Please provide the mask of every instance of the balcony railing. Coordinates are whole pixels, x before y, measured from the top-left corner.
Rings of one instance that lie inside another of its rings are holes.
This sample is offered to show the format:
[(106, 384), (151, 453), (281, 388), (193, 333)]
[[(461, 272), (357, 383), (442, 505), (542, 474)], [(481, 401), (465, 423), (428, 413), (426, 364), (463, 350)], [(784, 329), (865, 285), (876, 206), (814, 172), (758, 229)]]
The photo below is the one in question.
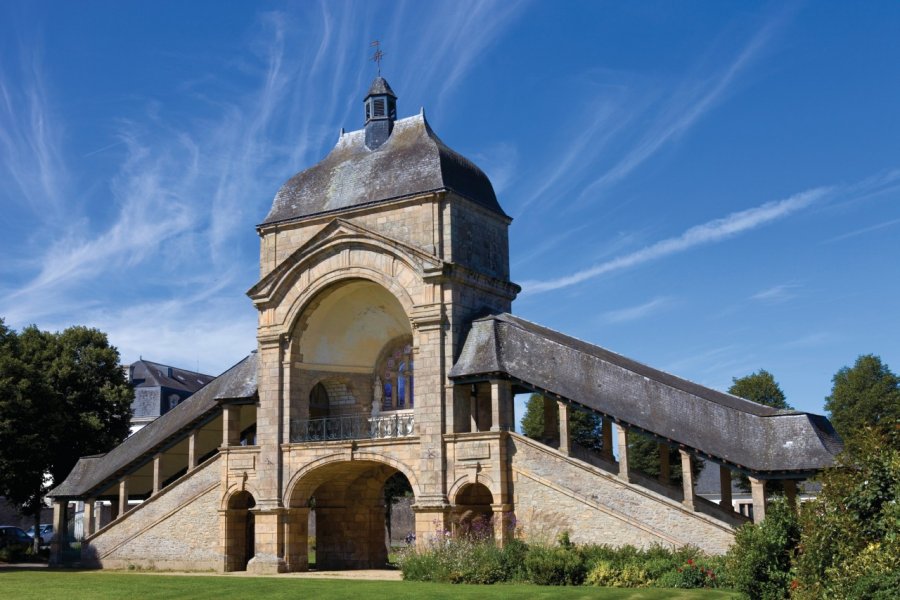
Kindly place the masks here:
[(290, 439), (292, 443), (347, 440), (358, 439), (380, 439), (404, 437), (413, 435), (414, 427), (414, 416), (412, 411), (405, 411), (373, 417), (365, 414), (349, 415), (307, 420), (296, 419), (291, 421), (291, 432)]

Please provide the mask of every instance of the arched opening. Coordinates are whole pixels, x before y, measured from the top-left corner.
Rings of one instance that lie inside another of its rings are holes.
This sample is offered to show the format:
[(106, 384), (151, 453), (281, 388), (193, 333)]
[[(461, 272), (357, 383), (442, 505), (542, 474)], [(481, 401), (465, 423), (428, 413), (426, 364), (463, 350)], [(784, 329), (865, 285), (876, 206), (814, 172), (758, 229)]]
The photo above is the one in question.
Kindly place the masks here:
[(493, 495), (487, 487), (480, 483), (471, 483), (462, 487), (456, 496), (456, 502), (453, 513), (452, 525), (454, 536), (475, 539), (484, 539), (493, 538), (494, 534), (493, 525), (493, 513), (492, 509)]
[(387, 289), (371, 281), (356, 279), (338, 283), (323, 290), (306, 307), (295, 324), (291, 384), (291, 440), (297, 442), (333, 439), (327, 431), (374, 431), (374, 418), (381, 413), (409, 410), (414, 406), (414, 341), (411, 323), (400, 301)]
[[(289, 570), (302, 570), (308, 566), (318, 570), (383, 568), (387, 566), (391, 540), (388, 527), (393, 501), (397, 498), (411, 494), (414, 488), (403, 473), (392, 466), (374, 461), (363, 460), (331, 463), (309, 473), (296, 483), (290, 500), (291, 510), (296, 515), (296, 527), (288, 527), (286, 546), (294, 555), (288, 557)], [(308, 552), (308, 543), (311, 535), (315, 535), (315, 553)]]
[(226, 511), (225, 554), (225, 571), (246, 571), (248, 561), (254, 557), (255, 522), (253, 513), (250, 509), (255, 508), (255, 501), (252, 495), (244, 490), (234, 494), (229, 498)]

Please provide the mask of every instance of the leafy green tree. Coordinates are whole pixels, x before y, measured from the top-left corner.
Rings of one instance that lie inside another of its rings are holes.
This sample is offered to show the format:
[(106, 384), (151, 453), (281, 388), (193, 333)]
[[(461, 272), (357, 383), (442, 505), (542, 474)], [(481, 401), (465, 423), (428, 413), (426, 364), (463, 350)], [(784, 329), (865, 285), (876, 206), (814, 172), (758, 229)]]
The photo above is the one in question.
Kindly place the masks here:
[(10, 331), (0, 319), (0, 493), (19, 506), (24, 514), (33, 514), (36, 526), (40, 519), (41, 501), (46, 492), (64, 479), (80, 456), (107, 451), (127, 436), (133, 394), (119, 365), (118, 351), (108, 343), (105, 333), (83, 327), (72, 327), (60, 333), (44, 332), (33, 326), (25, 328), (20, 334)]
[[(639, 434), (629, 434), (628, 451), (629, 469), (637, 470), (648, 476), (656, 478), (660, 475), (661, 470), (659, 448), (659, 443), (655, 439)], [(683, 479), (681, 457), (679, 452), (674, 448), (669, 451), (669, 462), (670, 482), (675, 485), (682, 485)], [(700, 460), (694, 460), (692, 464), (693, 478), (695, 482), (706, 465)]]
[(726, 565), (732, 584), (748, 598), (763, 600), (780, 600), (788, 597), (791, 584), (791, 568), (800, 537), (800, 529), (796, 515), (784, 499), (778, 499), (770, 505), (765, 518), (758, 524), (747, 523), (737, 530), (734, 543), (726, 555)]
[[(570, 412), (570, 434), (573, 442), (585, 448), (600, 452), (602, 448), (602, 416), (574, 407)], [(526, 404), (526, 409), (521, 421), (522, 433), (531, 439), (544, 440), (544, 399), (542, 395), (534, 393), (530, 396)]]
[(886, 442), (883, 434), (869, 428), (848, 438), (845, 450), (838, 458), (837, 465), (821, 474), (822, 489), (816, 499), (802, 504), (800, 516), (801, 534), (800, 544), (801, 552), (796, 563), (798, 587), (794, 596), (804, 599), (827, 598), (899, 598), (900, 591), (900, 513), (900, 449)]
[(831, 414), (831, 421), (837, 432), (847, 441), (860, 435), (868, 426), (882, 433), (888, 442), (900, 449), (900, 380), (878, 356), (870, 354), (859, 356), (852, 368), (844, 367), (834, 375), (832, 394), (826, 398), (825, 408)]
[(771, 373), (763, 369), (756, 372), (740, 378), (733, 378), (733, 383), (727, 392), (733, 395), (778, 409), (793, 409), (787, 402), (785, 395)]

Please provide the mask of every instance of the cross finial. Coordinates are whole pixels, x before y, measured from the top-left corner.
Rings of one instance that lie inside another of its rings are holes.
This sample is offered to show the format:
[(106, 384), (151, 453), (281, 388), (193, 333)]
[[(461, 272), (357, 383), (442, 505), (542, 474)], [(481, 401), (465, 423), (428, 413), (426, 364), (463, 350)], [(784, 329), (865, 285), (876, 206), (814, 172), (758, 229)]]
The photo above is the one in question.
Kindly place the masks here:
[(380, 48), (380, 40), (375, 40), (370, 43), (370, 47), (376, 48), (371, 58), (377, 65), (378, 76), (382, 75), (381, 74), (381, 60), (383, 59), (384, 53)]

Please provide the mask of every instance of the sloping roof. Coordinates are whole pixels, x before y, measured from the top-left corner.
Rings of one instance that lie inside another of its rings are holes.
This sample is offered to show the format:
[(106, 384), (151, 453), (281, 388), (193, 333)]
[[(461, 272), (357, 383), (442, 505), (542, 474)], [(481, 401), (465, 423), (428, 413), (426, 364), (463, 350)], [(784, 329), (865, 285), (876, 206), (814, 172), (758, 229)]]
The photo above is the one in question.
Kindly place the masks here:
[(379, 76), (374, 79), (366, 96), (366, 98), (373, 95), (389, 95), (396, 98), (396, 95), (386, 80), (383, 77)]
[(49, 497), (85, 497), (101, 491), (138, 460), (154, 454), (162, 447), (186, 434), (198, 423), (217, 411), (223, 401), (253, 398), (257, 391), (257, 355), (252, 353), (199, 391), (168, 412), (136, 432), (106, 454), (80, 458), (65, 480), (49, 493)]
[(285, 183), (276, 195), (271, 210), (261, 225), (269, 224), (432, 191), (450, 190), (479, 204), (485, 208), (504, 216), (489, 179), (476, 165), (444, 144), (433, 132), (423, 114), (396, 121), (391, 134), (386, 142), (373, 151), (365, 146), (365, 129), (342, 134), (334, 148), (320, 163), (295, 175)]
[(136, 387), (163, 387), (185, 391), (193, 393), (200, 389), (214, 379), (214, 376), (195, 372), (142, 359), (130, 364), (130, 378)]
[(450, 377), (457, 380), (484, 378), (493, 374), (502, 374), (610, 416), (617, 420), (756, 473), (783, 471), (813, 471), (831, 465), (842, 444), (829, 421), (823, 416), (800, 412), (779, 410), (711, 389), (652, 368), (607, 350), (507, 314), (499, 314), (474, 321), (458, 361), (451, 370)]

